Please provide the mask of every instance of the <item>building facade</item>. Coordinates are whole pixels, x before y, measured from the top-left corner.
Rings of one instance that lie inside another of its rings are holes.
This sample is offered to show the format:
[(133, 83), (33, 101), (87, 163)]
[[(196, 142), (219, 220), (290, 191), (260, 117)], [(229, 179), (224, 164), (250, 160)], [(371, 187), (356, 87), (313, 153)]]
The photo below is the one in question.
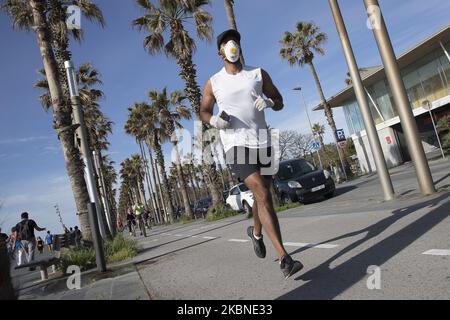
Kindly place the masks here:
[[(423, 41), (399, 57), (398, 62), (409, 99), (418, 127), (425, 153), (429, 156), (440, 154), (439, 145), (428, 109), (431, 108), (432, 114), (436, 123), (441, 119), (450, 116), (450, 26), (447, 27)], [(388, 167), (391, 168), (411, 160), (407, 147), (405, 138), (392, 94), (383, 67), (368, 68), (361, 74), (372, 114), (375, 123)], [(328, 100), (332, 108), (343, 107), (348, 127), (355, 145), (361, 169), (365, 172), (371, 172), (376, 170), (361, 112), (354, 93), (353, 86), (349, 86)], [(321, 110), (321, 105), (313, 110)]]

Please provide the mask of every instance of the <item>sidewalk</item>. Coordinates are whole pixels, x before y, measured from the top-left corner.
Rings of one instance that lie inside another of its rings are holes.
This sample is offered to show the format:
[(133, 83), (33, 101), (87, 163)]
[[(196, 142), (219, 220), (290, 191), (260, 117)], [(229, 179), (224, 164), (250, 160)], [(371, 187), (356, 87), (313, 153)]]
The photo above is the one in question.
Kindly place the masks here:
[[(197, 222), (152, 228), (148, 238), (137, 237), (140, 253), (134, 259), (110, 266), (111, 272), (101, 276), (94, 271), (82, 273), (82, 290), (67, 290), (66, 278), (52, 279), (45, 283), (33, 284), (39, 277), (39, 273), (17, 272), (13, 274), (16, 283), (20, 282), (20, 299), (71, 300), (107, 300), (126, 299), (130, 300), (165, 299), (379, 299), (403, 298), (432, 299), (450, 298), (450, 286), (448, 282), (448, 256), (429, 255), (425, 252), (450, 252), (450, 240), (448, 232), (450, 225), (450, 193), (442, 192), (430, 197), (423, 197), (417, 189), (417, 182), (412, 163), (390, 170), (399, 199), (389, 202), (383, 201), (376, 174), (363, 177), (339, 186), (337, 196), (330, 200), (311, 204), (284, 212), (279, 215), (285, 244), (294, 257), (305, 261), (305, 269), (298, 278), (287, 282), (280, 281), (278, 265), (272, 261), (275, 256), (272, 247), (268, 244), (268, 260), (256, 259), (245, 235), (246, 227), (252, 222), (242, 215), (211, 223)], [(433, 177), (439, 188), (450, 186), (450, 162), (439, 160), (430, 163)], [(368, 265), (379, 265), (383, 273), (384, 286), (382, 291), (367, 291), (365, 284)]]

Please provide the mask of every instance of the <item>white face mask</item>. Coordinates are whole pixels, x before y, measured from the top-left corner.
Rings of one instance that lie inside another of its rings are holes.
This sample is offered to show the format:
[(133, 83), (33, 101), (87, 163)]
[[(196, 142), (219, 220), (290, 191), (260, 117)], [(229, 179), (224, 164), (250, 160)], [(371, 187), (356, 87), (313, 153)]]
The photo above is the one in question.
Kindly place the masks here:
[(225, 55), (227, 60), (232, 63), (234, 63), (238, 61), (240, 57), (240, 50), (239, 46), (235, 41), (231, 40), (227, 42), (224, 48)]

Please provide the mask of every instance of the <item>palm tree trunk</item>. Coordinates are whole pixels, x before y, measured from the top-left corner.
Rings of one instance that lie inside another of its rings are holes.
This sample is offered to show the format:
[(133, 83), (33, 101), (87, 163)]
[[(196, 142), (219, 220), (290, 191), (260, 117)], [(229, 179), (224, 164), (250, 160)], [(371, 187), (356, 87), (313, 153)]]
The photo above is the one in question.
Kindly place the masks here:
[(185, 215), (188, 217), (193, 217), (193, 215), (190, 204), (187, 191), (185, 178), (183, 172), (181, 165), (181, 161), (177, 142), (174, 142), (173, 145), (175, 151), (176, 161), (176, 167), (178, 175), (183, 202), (185, 210)]
[(164, 192), (166, 204), (167, 209), (168, 209), (167, 213), (171, 222), (173, 222), (174, 206), (173, 208), (172, 198), (172, 194), (168, 181), (167, 174), (165, 168), (165, 162), (164, 157), (161, 146), (157, 140), (155, 143), (155, 149), (157, 161), (160, 168), (160, 172), (162, 179), (162, 185)]
[(226, 190), (227, 188), (226, 183), (225, 185), (224, 175), (224, 171), (220, 162), (219, 156), (215, 147), (216, 146), (212, 146), (212, 151), (214, 155), (215, 159), (217, 162), (218, 169), (218, 173), (220, 177), (222, 185), (222, 190)]
[(228, 22), (229, 25), (231, 29), (236, 30), (237, 30), (237, 26), (236, 24), (233, 6), (233, 0), (224, 0), (225, 9)]
[[(153, 172), (153, 177), (155, 188), (155, 192), (160, 205), (159, 206), (162, 211), (158, 213), (161, 222), (166, 221), (167, 215), (167, 209), (164, 200), (162, 192), (160, 180), (156, 161), (153, 158), (152, 152), (150, 148), (149, 149), (149, 158)], [(159, 198), (158, 195), (158, 191), (159, 193)]]
[[(200, 109), (201, 92), (196, 79), (196, 68), (192, 61), (192, 56), (188, 55), (187, 57), (178, 57), (177, 62), (181, 69), (180, 75), (185, 82), (185, 92), (198, 119), (200, 119), (199, 113)], [(218, 208), (224, 206), (223, 196), (221, 195), (219, 177), (214, 163), (209, 165), (207, 165), (206, 170), (211, 178), (211, 183), (209, 186), (213, 204), (210, 209), (212, 213)], [(203, 149), (207, 151), (210, 144), (209, 141), (203, 141)], [(202, 126), (202, 133), (206, 132), (208, 128), (204, 123)]]
[(80, 154), (75, 145), (74, 130), (72, 127), (71, 108), (68, 108), (68, 101), (64, 98), (64, 94), (62, 89), (60, 76), (57, 63), (51, 45), (51, 35), (44, 12), (45, 8), (45, 1), (41, 0), (30, 0), (36, 33), (42, 59), (52, 101), (54, 126), (58, 133), (62, 146), (66, 167), (74, 196), (80, 224), (84, 239), (88, 241), (92, 241), (92, 235), (88, 215), (87, 205), (90, 201), (83, 170), (84, 165), (80, 157)]
[(166, 216), (170, 222), (173, 222), (173, 216), (174, 210), (172, 200), (172, 196), (169, 187), (169, 182), (168, 182), (164, 158), (162, 151), (161, 146), (157, 141), (155, 144), (156, 162), (159, 167), (158, 174), (158, 178), (160, 187), (163, 191), (161, 196), (167, 211), (166, 212)]
[(316, 70), (312, 61), (308, 63), (311, 69), (317, 88), (319, 92), (322, 103), (324, 107), (325, 114), (328, 123), (332, 131), (336, 146), (338, 146), (338, 150), (339, 156), (342, 162), (344, 172), (348, 171), (347, 167), (348, 167), (343, 151), (338, 145), (338, 139), (336, 133), (337, 129), (333, 115), (333, 112), (326, 99)]
[[(233, 9), (234, 4), (234, 0), (224, 0), (225, 10), (229, 26), (230, 26), (230, 28), (237, 31), (237, 26), (234, 11), (234, 7)], [(243, 51), (241, 47), (241, 58), (240, 56), (241, 64), (244, 65), (245, 65), (245, 61)]]
[(198, 191), (194, 182), (193, 176), (192, 173), (192, 168), (189, 164), (187, 167), (188, 172), (187, 174), (189, 178), (194, 197), (194, 201), (198, 201), (199, 200)]
[(144, 161), (144, 166), (146, 182), (147, 182), (147, 187), (151, 201), (154, 212), (154, 216), (156, 220), (157, 217), (158, 209), (158, 206), (155, 200), (155, 193), (153, 193), (153, 188), (151, 182), (150, 174), (148, 164), (148, 159), (146, 154), (144, 145), (142, 141), (139, 141), (140, 151), (141, 149), (141, 155)]

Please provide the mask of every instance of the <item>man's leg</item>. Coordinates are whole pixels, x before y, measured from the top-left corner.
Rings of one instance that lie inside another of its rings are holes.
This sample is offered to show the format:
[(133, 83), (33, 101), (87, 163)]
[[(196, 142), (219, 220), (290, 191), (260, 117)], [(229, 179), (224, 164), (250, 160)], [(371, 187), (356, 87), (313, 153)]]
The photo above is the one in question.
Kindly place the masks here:
[(28, 258), (29, 258), (28, 262), (33, 262), (35, 257), (36, 244), (36, 240), (34, 239), (32, 239), (32, 240), (28, 242)]
[(252, 192), (257, 203), (257, 214), (253, 213), (254, 217), (257, 216), (257, 219), (254, 218), (255, 224), (255, 233), (259, 233), (257, 227), (261, 228), (261, 224), (271, 240), (280, 259), (284, 257), (287, 253), (283, 245), (279, 222), (274, 209), (268, 184), (266, 180), (258, 171), (246, 178), (245, 183)]
[(253, 218), (254, 222), (254, 235), (258, 237), (261, 236), (262, 232), (262, 226), (261, 222), (259, 218), (258, 207), (257, 201), (255, 200), (253, 204), (252, 211)]

